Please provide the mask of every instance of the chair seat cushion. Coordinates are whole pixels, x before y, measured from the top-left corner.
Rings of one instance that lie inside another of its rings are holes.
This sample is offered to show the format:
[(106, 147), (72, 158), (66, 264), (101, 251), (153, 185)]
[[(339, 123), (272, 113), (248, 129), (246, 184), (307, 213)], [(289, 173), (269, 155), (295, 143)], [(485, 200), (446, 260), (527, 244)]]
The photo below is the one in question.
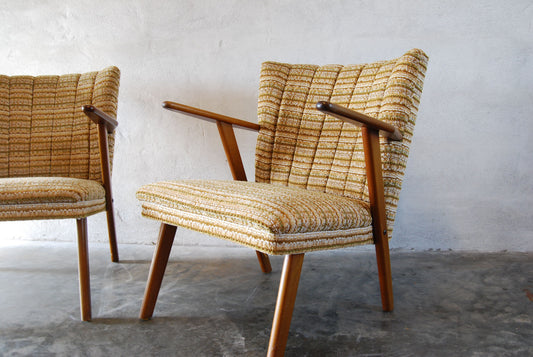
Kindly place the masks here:
[(372, 224), (368, 203), (346, 197), (303, 189), (271, 184), (236, 181), (190, 180), (160, 182), (143, 186), (137, 191), (137, 198), (141, 201), (144, 216), (158, 220), (162, 222), (203, 232), (239, 243), (269, 254), (292, 254), (310, 251), (372, 242)]
[(24, 177), (20, 178), (0, 178), (0, 220), (48, 219), (63, 218), (81, 218), (105, 210), (105, 191), (102, 185), (95, 181), (81, 179), (61, 177)]

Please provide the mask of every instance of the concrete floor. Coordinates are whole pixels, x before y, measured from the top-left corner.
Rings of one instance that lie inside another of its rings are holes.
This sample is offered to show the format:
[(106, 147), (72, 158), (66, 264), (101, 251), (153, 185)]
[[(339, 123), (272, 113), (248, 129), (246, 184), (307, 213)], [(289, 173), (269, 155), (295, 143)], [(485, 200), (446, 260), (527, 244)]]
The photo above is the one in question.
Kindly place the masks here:
[[(76, 246), (69, 243), (55, 243), (0, 241), (0, 356), (265, 356), (282, 262), (280, 256), (272, 259), (274, 271), (269, 275), (261, 274), (252, 250), (237, 248), (174, 247), (153, 319), (149, 321), (137, 320), (154, 246), (124, 245), (119, 246), (122, 263), (110, 263), (107, 245), (90, 244), (93, 309), (93, 322), (79, 322)], [(533, 356), (533, 254), (510, 253), (488, 254), (472, 254), (445, 252), (406, 253), (393, 251), (392, 261), (395, 296), (395, 312), (381, 313), (378, 281), (373, 253), (359, 249), (306, 254), (286, 356)]]

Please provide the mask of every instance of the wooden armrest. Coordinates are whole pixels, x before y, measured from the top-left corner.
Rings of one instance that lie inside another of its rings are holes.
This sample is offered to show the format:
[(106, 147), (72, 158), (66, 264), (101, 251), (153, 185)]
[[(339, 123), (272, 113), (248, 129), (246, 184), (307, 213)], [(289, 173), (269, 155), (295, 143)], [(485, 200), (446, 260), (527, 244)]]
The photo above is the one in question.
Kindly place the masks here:
[(209, 121), (214, 121), (223, 122), (231, 125), (235, 125), (249, 130), (257, 131), (261, 128), (258, 124), (242, 120), (219, 114), (211, 112), (197, 108), (174, 102), (168, 101), (162, 102), (162, 107), (169, 110), (179, 112), (197, 118)]
[(342, 106), (325, 101), (320, 101), (316, 104), (316, 108), (323, 113), (333, 116), (343, 121), (360, 126), (379, 131), (386, 137), (392, 140), (401, 141), (403, 137), (401, 133), (397, 127), (361, 113), (349, 109)]
[(108, 133), (112, 133), (118, 125), (117, 121), (107, 114), (99, 109), (91, 105), (82, 105), (82, 110), (94, 123), (99, 124), (103, 124), (106, 128)]

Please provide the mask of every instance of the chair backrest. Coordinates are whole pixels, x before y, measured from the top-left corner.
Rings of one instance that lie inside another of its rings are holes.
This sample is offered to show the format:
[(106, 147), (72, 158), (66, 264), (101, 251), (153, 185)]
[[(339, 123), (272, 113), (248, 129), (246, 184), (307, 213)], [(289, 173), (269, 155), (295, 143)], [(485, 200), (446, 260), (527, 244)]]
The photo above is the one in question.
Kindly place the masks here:
[[(117, 103), (120, 73), (117, 67), (109, 67), (100, 71), (81, 74), (72, 74), (57, 76), (8, 76), (0, 75), (0, 177), (54, 176), (80, 178), (101, 181), (101, 173), (97, 126), (81, 110), (82, 105), (93, 105), (116, 118)], [(109, 137), (110, 162), (112, 161), (114, 142), (112, 133)]]
[(260, 128), (256, 151), (256, 181), (298, 187), (352, 197), (368, 201), (363, 145), (359, 127), (341, 122), (318, 111), (315, 106), (318, 101), (326, 100), (361, 112), (399, 127), (404, 137), (399, 143), (381, 138), (382, 159), (388, 226), (392, 230), (396, 209), (414, 127), (428, 58), (422, 50), (413, 49), (397, 59), (361, 65), (298, 65), (270, 62), (263, 63), (260, 81), (258, 113)]

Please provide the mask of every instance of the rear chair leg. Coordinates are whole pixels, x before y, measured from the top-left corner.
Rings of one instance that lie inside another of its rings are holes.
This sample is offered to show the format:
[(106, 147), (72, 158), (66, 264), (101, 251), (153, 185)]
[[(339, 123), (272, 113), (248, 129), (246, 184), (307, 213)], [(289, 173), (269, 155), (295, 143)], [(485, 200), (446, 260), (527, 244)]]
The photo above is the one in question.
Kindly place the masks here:
[(374, 241), (375, 245), (382, 302), (383, 311), (393, 311), (393, 301), (392, 280), (391, 275), (390, 256), (388, 243), (387, 228), (386, 208), (382, 170), (379, 133), (378, 130), (373, 129), (363, 126), (361, 130), (363, 141), (369, 198), (372, 218)]
[(140, 318), (144, 320), (150, 319), (152, 317), (155, 306), (167, 264), (177, 228), (176, 226), (170, 225), (163, 223), (161, 226), (157, 245), (153, 257), (146, 288), (140, 314)]
[(268, 255), (259, 251), (256, 251), (256, 253), (259, 263), (261, 269), (263, 273), (269, 273), (273, 270), (272, 269)]
[(116, 236), (115, 221), (114, 216), (113, 203), (112, 198), (107, 202), (107, 206), (106, 210), (108, 227), (111, 258), (112, 262), (119, 262), (119, 256)]
[(382, 310), (386, 312), (393, 311), (394, 307), (392, 280), (389, 245), (388, 244), (388, 238), (386, 233), (382, 234), (377, 234), (378, 238), (375, 242), (375, 247), (377, 262), (381, 296), (382, 304)]
[(304, 254), (296, 254), (294, 255), (287, 255), (285, 258), (280, 284), (272, 328), (269, 344), (267, 356), (274, 357), (283, 356), (284, 354), (289, 332), (292, 316), (294, 306), (304, 257)]

